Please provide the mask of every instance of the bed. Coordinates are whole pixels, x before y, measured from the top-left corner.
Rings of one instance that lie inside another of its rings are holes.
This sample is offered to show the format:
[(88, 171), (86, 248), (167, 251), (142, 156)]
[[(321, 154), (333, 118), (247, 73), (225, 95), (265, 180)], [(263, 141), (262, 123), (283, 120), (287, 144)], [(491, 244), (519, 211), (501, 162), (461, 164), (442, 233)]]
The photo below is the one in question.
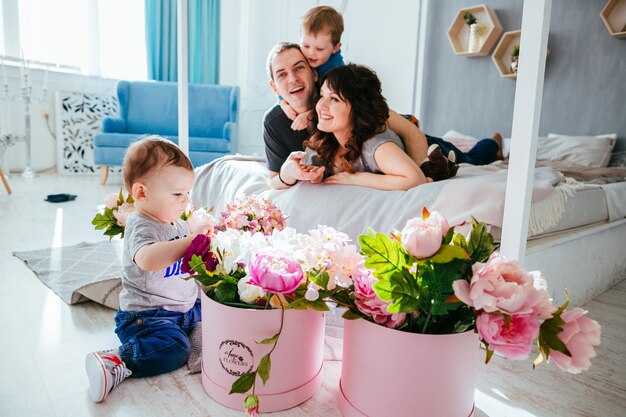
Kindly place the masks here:
[[(506, 162), (502, 161), (483, 167), (462, 165), (456, 178), (420, 186), (408, 191), (380, 191), (363, 187), (301, 183), (286, 190), (269, 189), (264, 157), (233, 155), (218, 159), (197, 169), (191, 200), (194, 205), (213, 207), (215, 213), (221, 212), (226, 204), (243, 195), (250, 195), (273, 200), (288, 216), (287, 225), (303, 233), (320, 224), (328, 225), (346, 233), (355, 241), (369, 227), (385, 233), (393, 229), (401, 229), (409, 218), (419, 215), (423, 207), (441, 212), (457, 230), (466, 230), (471, 217), (489, 224), (497, 241), (500, 234), (506, 187)], [(595, 173), (589, 174), (589, 168), (556, 161), (545, 161), (536, 167), (529, 227), (529, 241), (525, 263), (527, 268), (541, 270), (549, 281), (558, 302), (564, 300), (560, 289), (568, 287), (573, 305), (581, 305), (626, 277), (626, 168), (596, 168)], [(587, 181), (575, 181), (572, 176)]]

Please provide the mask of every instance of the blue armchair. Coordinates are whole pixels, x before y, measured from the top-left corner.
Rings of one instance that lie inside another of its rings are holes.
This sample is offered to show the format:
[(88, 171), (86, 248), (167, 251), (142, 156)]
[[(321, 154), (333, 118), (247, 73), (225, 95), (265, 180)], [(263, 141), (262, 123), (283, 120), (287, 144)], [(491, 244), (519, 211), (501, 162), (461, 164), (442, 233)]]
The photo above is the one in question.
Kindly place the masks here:
[[(178, 100), (177, 83), (169, 82), (137, 82), (119, 81), (117, 89), (120, 111), (120, 118), (104, 118), (102, 132), (94, 135), (94, 163), (101, 166), (100, 184), (105, 184), (108, 176), (109, 166), (122, 166), (125, 151), (132, 142), (145, 135), (158, 134), (178, 144)], [(239, 87), (234, 86), (191, 84), (189, 88), (189, 156), (195, 167), (209, 162), (218, 157), (237, 152), (238, 140), (237, 125), (238, 121)]]

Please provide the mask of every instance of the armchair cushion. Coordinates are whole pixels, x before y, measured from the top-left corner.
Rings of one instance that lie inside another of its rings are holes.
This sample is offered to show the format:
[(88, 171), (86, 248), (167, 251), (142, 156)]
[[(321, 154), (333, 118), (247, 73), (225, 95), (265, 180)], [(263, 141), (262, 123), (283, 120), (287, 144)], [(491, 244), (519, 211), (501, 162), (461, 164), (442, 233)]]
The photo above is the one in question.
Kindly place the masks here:
[[(117, 91), (120, 108), (120, 118), (106, 118), (103, 122), (102, 132), (94, 136), (94, 162), (98, 165), (121, 165), (125, 151), (132, 142), (145, 135), (156, 134), (178, 143), (178, 92), (176, 83), (166, 82), (137, 82), (119, 81)], [(239, 88), (233, 86), (190, 84), (189, 89), (189, 153), (194, 165), (205, 163), (223, 155), (236, 152), (238, 143), (237, 135)]]

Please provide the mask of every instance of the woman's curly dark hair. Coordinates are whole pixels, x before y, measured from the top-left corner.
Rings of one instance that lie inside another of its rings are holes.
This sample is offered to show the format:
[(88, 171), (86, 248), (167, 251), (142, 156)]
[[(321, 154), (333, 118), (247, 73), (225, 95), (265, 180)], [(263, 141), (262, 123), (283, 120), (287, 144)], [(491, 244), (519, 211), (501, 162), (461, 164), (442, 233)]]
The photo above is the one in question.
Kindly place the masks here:
[[(346, 144), (347, 151), (341, 158), (342, 167), (345, 171), (354, 172), (354, 162), (360, 157), (363, 142), (384, 131), (389, 114), (389, 108), (382, 92), (381, 82), (374, 71), (365, 66), (354, 64), (349, 64), (328, 71), (320, 81), (320, 86), (327, 82), (327, 87), (351, 105), (351, 136)], [(334, 157), (340, 146), (333, 133), (317, 130), (318, 118), (315, 108), (311, 113), (310, 120), (310, 129), (313, 133), (310, 139), (303, 144), (316, 151), (328, 173), (333, 172)]]

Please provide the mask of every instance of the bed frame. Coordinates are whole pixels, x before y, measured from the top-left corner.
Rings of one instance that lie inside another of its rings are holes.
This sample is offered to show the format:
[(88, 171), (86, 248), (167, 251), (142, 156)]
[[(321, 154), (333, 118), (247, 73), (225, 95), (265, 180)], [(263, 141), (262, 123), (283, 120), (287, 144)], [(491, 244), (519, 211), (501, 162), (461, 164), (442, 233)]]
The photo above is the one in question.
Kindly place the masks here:
[(566, 299), (562, 289), (569, 290), (570, 305), (579, 306), (614, 286), (626, 277), (626, 218), (609, 223), (602, 223), (584, 226), (530, 241), (528, 243), (524, 265), (529, 270), (540, 270), (547, 281), (556, 303), (561, 303)]

